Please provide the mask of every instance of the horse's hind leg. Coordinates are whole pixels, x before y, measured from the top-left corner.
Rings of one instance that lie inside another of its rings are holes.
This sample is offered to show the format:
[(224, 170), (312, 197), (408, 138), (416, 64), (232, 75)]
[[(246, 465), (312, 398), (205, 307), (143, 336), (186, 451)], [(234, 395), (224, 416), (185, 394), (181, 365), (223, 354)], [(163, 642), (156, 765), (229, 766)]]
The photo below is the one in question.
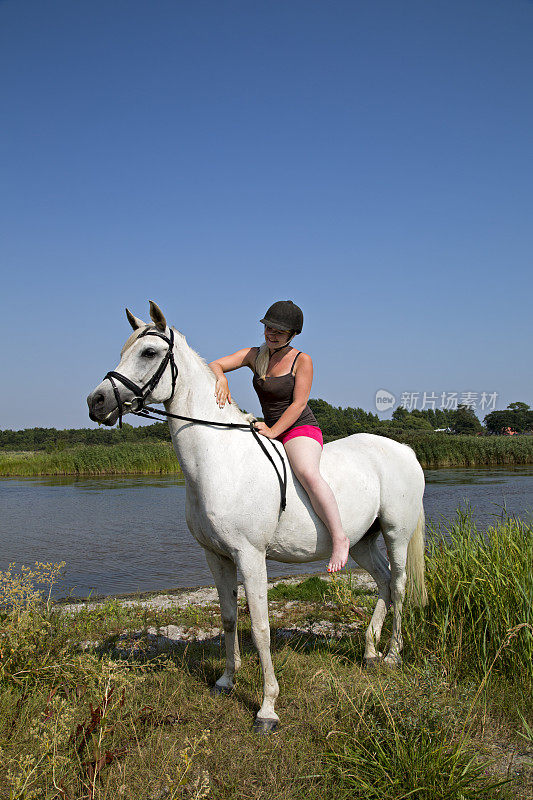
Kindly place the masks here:
[(401, 621), (403, 602), (405, 594), (407, 575), (406, 571), (407, 551), (411, 531), (401, 526), (388, 528), (384, 526), (383, 532), (391, 567), (391, 577), (390, 586), (393, 611), (393, 622), (391, 638), (387, 655), (383, 662), (389, 665), (400, 665), (402, 660), (401, 655), (403, 644), (401, 628)]
[(240, 657), (237, 633), (237, 572), (236, 565), (230, 560), (205, 549), (206, 559), (213, 575), (219, 596), (222, 620), (225, 636), (226, 658), (226, 666), (223, 675), (216, 681), (214, 691), (221, 693), (229, 693), (233, 687), (234, 674), (240, 668)]
[(377, 649), (380, 639), (383, 624), (390, 602), (390, 583), (391, 575), (387, 561), (377, 545), (379, 534), (379, 527), (373, 525), (370, 532), (350, 548), (350, 554), (353, 559), (372, 576), (378, 587), (378, 598), (370, 624), (365, 635), (366, 643), (364, 657), (364, 665), (370, 666), (382, 657)]

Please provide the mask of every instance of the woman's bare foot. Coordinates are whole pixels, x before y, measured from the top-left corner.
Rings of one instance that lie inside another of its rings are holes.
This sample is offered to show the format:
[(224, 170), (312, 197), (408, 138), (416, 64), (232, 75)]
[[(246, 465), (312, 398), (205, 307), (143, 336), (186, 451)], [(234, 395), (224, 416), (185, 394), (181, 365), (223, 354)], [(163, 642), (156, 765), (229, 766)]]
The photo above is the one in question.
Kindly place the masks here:
[(350, 545), (349, 539), (345, 536), (341, 539), (337, 539), (333, 541), (333, 550), (327, 569), (328, 572), (336, 572), (341, 570), (346, 564), (348, 557)]

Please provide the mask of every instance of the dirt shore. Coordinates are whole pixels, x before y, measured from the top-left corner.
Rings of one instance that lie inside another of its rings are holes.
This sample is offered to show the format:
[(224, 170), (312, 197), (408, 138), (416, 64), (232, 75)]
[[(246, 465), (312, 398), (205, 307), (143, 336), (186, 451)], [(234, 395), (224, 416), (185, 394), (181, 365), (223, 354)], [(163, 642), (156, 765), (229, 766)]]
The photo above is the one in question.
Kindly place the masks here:
[[(67, 603), (60, 600), (57, 606), (62, 612), (75, 613), (84, 609), (91, 611), (103, 606), (111, 600), (116, 602), (125, 607), (145, 607), (157, 611), (172, 609), (184, 609), (190, 606), (206, 607), (218, 603), (218, 595), (215, 586), (204, 586), (170, 590), (166, 593), (151, 593), (147, 592), (103, 597), (98, 597), (93, 600), (81, 600)], [(327, 572), (278, 577), (268, 582), (268, 590), (280, 583), (297, 584), (311, 577), (315, 576), (330, 582), (332, 578)], [(363, 570), (353, 570), (348, 573), (340, 573), (341, 577), (351, 575), (356, 581), (359, 588), (366, 589), (370, 592), (376, 589), (376, 585), (370, 575)], [(238, 599), (245, 598), (244, 588), (241, 583), (238, 588)]]

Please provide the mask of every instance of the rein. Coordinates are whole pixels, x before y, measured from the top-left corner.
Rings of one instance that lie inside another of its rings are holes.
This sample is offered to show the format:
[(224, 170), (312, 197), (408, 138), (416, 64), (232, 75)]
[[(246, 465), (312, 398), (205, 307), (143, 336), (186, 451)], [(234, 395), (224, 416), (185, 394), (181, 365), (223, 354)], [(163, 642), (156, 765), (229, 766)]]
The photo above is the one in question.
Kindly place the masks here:
[[(168, 345), (168, 349), (160, 364), (151, 379), (142, 386), (137, 385), (127, 377), (115, 371), (109, 371), (104, 378), (110, 381), (116, 401), (119, 414), (119, 427), (122, 428), (122, 418), (126, 407), (126, 413), (132, 413), (140, 417), (154, 420), (160, 422), (160, 418), (152, 414), (157, 414), (165, 418), (177, 419), (203, 425), (250, 430), (256, 441), (274, 468), (280, 486), (281, 502), (281, 510), (285, 510), (286, 502), (287, 473), (285, 460), (271, 440), (271, 444), (281, 461), (283, 473), (282, 477), (271, 454), (267, 449), (255, 427), (253, 421), (249, 423), (236, 423), (212, 421), (175, 414), (144, 405), (146, 399), (158, 384), (166, 368), (170, 363), (172, 383), (172, 392), (169, 399), (173, 396), (179, 371), (174, 359), (173, 349), (174, 345), (174, 334), (171, 327), (169, 338), (163, 333), (147, 329), (136, 338), (151, 335), (161, 337)], [(135, 394), (132, 401), (123, 402), (120, 396), (116, 382), (117, 380)]]

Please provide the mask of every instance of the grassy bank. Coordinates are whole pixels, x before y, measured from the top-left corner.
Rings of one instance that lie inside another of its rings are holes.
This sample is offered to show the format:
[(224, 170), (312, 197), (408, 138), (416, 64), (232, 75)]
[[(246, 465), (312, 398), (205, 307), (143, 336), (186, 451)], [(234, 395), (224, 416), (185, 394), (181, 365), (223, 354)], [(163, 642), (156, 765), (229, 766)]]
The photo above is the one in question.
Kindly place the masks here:
[[(187, 798), (223, 800), (408, 800), (491, 800), (532, 798), (533, 737), (531, 652), (533, 592), (531, 574), (533, 530), (510, 519), (492, 530), (490, 540), (477, 536), (470, 519), (464, 515), (449, 525), (449, 552), (441, 541), (427, 556), (429, 604), (422, 610), (405, 610), (405, 666), (399, 671), (361, 669), (365, 630), (375, 600), (347, 575), (327, 583), (316, 576), (298, 585), (279, 585), (270, 593), (273, 659), (281, 691), (277, 706), (281, 719), (280, 731), (271, 737), (255, 737), (250, 726), (261, 697), (261, 677), (244, 602), (240, 602), (239, 634), (244, 663), (230, 697), (212, 697), (209, 688), (224, 667), (218, 608), (193, 606), (156, 611), (148, 606), (127, 606), (111, 599), (94, 608), (61, 614), (38, 602), (31, 585), (39, 576), (2, 576), (3, 597), (16, 604), (14, 612), (1, 618), (0, 707), (0, 795), (12, 800), (38, 797), (46, 800)], [(169, 623), (188, 634), (151, 655), (149, 626), (161, 631)], [(311, 633), (317, 627), (331, 631), (324, 636)], [(200, 629), (209, 636), (199, 642)]]
[[(80, 475), (159, 474), (181, 474), (170, 442), (145, 441), (103, 445), (83, 445), (55, 451), (16, 452), (0, 451), (0, 476)], [(415, 450), (417, 457), (424, 468), (472, 466), (508, 466), (533, 464), (533, 436), (499, 437), (453, 436), (442, 434), (410, 435), (402, 440)]]
[(481, 436), (451, 435), (440, 433), (434, 433), (429, 435), (413, 434), (400, 440), (408, 444), (414, 449), (418, 459), (424, 468), (486, 466), (507, 466), (533, 464), (533, 436), (520, 435), (514, 436)]
[(182, 475), (170, 442), (144, 442), (115, 444), (108, 446), (104, 445), (80, 446), (55, 452), (11, 453), (0, 452), (0, 477), (17, 476), (28, 477), (34, 476), (87, 475), (172, 474)]

